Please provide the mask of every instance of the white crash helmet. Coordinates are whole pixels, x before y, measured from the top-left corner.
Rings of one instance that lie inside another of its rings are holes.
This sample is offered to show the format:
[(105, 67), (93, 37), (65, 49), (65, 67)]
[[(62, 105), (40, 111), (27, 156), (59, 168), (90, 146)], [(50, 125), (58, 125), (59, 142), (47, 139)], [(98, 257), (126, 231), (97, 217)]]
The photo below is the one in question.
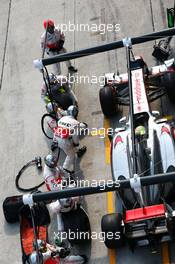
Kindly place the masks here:
[(57, 77), (54, 73), (49, 73), (48, 78), (49, 76), (49, 83), (47, 78), (47, 83), (49, 84), (50, 82), (50, 85), (56, 84), (58, 82)]
[(38, 260), (37, 256), (37, 252), (36, 251), (32, 252), (32, 253), (29, 257), (29, 263), (32, 264), (43, 264), (43, 257), (41, 253), (39, 253), (39, 262), (36, 260)]
[(46, 156), (45, 155), (44, 161), (47, 166), (51, 168), (55, 168), (57, 165), (57, 157), (53, 156), (55, 155), (49, 154)]
[(54, 101), (53, 103), (49, 102), (46, 106), (46, 109), (49, 114), (56, 113), (57, 111), (58, 106), (57, 105)]
[(67, 110), (67, 114), (74, 117), (77, 117), (78, 113), (78, 108), (74, 105), (70, 105), (72, 106), (69, 106)]

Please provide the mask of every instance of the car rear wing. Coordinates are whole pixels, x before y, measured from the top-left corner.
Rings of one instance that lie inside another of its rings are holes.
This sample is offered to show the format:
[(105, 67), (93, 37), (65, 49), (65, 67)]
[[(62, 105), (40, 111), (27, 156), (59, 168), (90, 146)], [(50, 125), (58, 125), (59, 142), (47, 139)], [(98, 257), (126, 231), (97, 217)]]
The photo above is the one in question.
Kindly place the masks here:
[(123, 189), (132, 188), (132, 189), (139, 188), (145, 186), (158, 184), (162, 184), (170, 182), (174, 182), (175, 184), (175, 171), (170, 173), (153, 175), (149, 176), (144, 176), (142, 177), (136, 176), (128, 180), (115, 181), (115, 182), (110, 181), (110, 185), (109, 183), (104, 185), (105, 186), (99, 185), (98, 185), (94, 187), (87, 187), (69, 188), (58, 191), (54, 191), (46, 192), (36, 193), (21, 195), (19, 197), (21, 200), (23, 204), (27, 204), (31, 206), (35, 203), (42, 202), (46, 202), (52, 200), (60, 199), (64, 198), (80, 196), (98, 194), (96, 193), (101, 193), (114, 191), (117, 192)]
[(122, 40), (109, 43), (92, 47), (93, 48), (82, 49), (78, 51), (66, 53), (58, 55), (48, 58), (38, 59), (34, 60), (34, 66), (37, 68), (41, 69), (45, 66), (50, 65), (56, 63), (83, 57), (112, 50), (121, 48), (126, 46), (126, 43), (129, 41), (132, 45), (139, 44), (167, 37), (175, 35), (175, 27), (173, 27), (173, 28), (160, 31), (151, 33), (144, 35), (138, 37), (126, 38)]

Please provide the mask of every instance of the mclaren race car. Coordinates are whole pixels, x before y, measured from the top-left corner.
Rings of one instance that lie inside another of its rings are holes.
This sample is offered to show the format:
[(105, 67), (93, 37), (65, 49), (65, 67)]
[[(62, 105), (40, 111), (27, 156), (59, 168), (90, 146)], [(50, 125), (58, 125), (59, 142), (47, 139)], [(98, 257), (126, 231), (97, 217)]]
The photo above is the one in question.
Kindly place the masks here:
[[(167, 92), (168, 96), (171, 101), (175, 102), (175, 84), (174, 59), (167, 61), (162, 65), (154, 67), (149, 71), (145, 63), (142, 58), (136, 58), (129, 63), (129, 73), (124, 75), (116, 76), (111, 74), (106, 76), (106, 86), (100, 90), (100, 95), (102, 108), (106, 114), (112, 114), (116, 111), (115, 107), (117, 102), (128, 102), (130, 107), (130, 113), (128, 119), (125, 116), (118, 121), (124, 126), (115, 129), (115, 134), (111, 142), (111, 162), (112, 176), (114, 181), (121, 181), (130, 179), (133, 184), (133, 188), (122, 190), (117, 194), (117, 214), (113, 214), (105, 215), (102, 220), (102, 230), (106, 233), (117, 231), (120, 233), (120, 239), (116, 241), (115, 239), (105, 239), (106, 246), (110, 248), (122, 246), (126, 239), (133, 250), (136, 245), (150, 245), (153, 252), (156, 250), (155, 242), (159, 241), (163, 242), (169, 240), (175, 235), (174, 230), (175, 220), (171, 214), (175, 208), (175, 204), (173, 199), (175, 191), (173, 183), (152, 185), (144, 187), (138, 184), (138, 177), (147, 176), (175, 171), (175, 165), (174, 124), (165, 118), (160, 118), (159, 111), (151, 111), (149, 102), (157, 98)], [(105, 100), (109, 100), (109, 91), (111, 92), (113, 103), (104, 104)], [(128, 76), (131, 78), (129, 83)]]

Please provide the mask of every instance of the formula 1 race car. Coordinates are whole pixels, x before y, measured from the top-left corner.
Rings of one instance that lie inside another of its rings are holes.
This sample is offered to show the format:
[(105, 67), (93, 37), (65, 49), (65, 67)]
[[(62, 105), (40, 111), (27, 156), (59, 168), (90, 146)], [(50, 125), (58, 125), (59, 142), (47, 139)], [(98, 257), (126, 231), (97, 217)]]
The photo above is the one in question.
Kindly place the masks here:
[(117, 128), (111, 143), (111, 162), (112, 176), (114, 181), (118, 181), (130, 179), (134, 187), (121, 191), (117, 194), (118, 214), (109, 214), (102, 217), (102, 229), (106, 234), (115, 230), (121, 235), (119, 240), (105, 238), (105, 243), (108, 248), (120, 247), (127, 241), (132, 250), (137, 246), (150, 245), (152, 252), (156, 250), (155, 244), (159, 241), (162, 242), (170, 240), (175, 234), (174, 226), (175, 220), (172, 213), (175, 208), (174, 197), (174, 183), (151, 185), (143, 188), (138, 181), (138, 177), (149, 176), (161, 173), (174, 172), (175, 168), (174, 124), (169, 123), (166, 118), (160, 118), (158, 111), (151, 111), (149, 102), (153, 101), (166, 93), (171, 101), (175, 103), (175, 92), (174, 88), (175, 82), (175, 74), (174, 59), (166, 61), (163, 65), (155, 66), (150, 71), (142, 58), (136, 58), (130, 59), (131, 47), (127, 48), (128, 73), (123, 75), (116, 76), (113, 74), (106, 74), (106, 84), (100, 91), (100, 99), (103, 112), (105, 115), (110, 116), (116, 112), (116, 104), (122, 104), (129, 105), (130, 111), (128, 122), (124, 116), (119, 122), (124, 124), (121, 128)]
[[(169, 240), (175, 235), (174, 230), (175, 219), (171, 214), (175, 208), (174, 197), (174, 183), (152, 185), (145, 187), (139, 186), (138, 177), (154, 175), (160, 173), (175, 172), (175, 149), (174, 138), (175, 134), (174, 125), (165, 118), (160, 118), (158, 111), (151, 111), (148, 99), (153, 100), (162, 95), (166, 90), (170, 100), (175, 101), (175, 91), (173, 90), (175, 82), (174, 60), (166, 61), (164, 65), (153, 67), (151, 72), (151, 76), (148, 75), (148, 70), (142, 58), (137, 58), (130, 62), (130, 71), (125, 78), (125, 82), (118, 84), (123, 86), (120, 91), (122, 92), (122, 88), (128, 91), (128, 76), (131, 77), (128, 94), (128, 98), (130, 109), (130, 114), (128, 120), (124, 117), (119, 122), (123, 123), (123, 127), (115, 129), (115, 134), (111, 143), (111, 162), (112, 176), (114, 181), (121, 181), (130, 179), (134, 187), (119, 192), (117, 196), (118, 211), (117, 214), (109, 214), (102, 217), (102, 229), (106, 234), (114, 230), (120, 232), (120, 240), (105, 239), (106, 246), (110, 248), (122, 246), (126, 239), (132, 249), (138, 245), (150, 245), (152, 251), (156, 251), (155, 242), (159, 241), (163, 242)], [(149, 92), (149, 88), (148, 83), (152, 80), (158, 85), (154, 88), (156, 92)], [(116, 78), (112, 81), (108, 79), (111, 83), (116, 80), (122, 80), (122, 78)], [(108, 84), (104, 89), (111, 89), (111, 85)], [(159, 82), (163, 84), (165, 88), (158, 86)], [(129, 90), (133, 93), (129, 95)]]
[[(56, 56), (52, 58), (35, 61), (35, 63), (39, 68), (56, 62), (90, 55), (122, 47), (126, 47), (128, 74), (117, 76), (106, 76), (106, 85), (100, 90), (100, 98), (102, 109), (105, 115), (109, 116), (115, 113), (117, 104), (124, 104), (129, 105), (129, 117), (127, 122), (125, 117), (119, 121), (125, 123), (122, 128), (116, 129), (111, 144), (111, 159), (112, 175), (114, 182), (113, 187), (106, 186), (104, 191), (117, 190), (116, 194), (117, 204), (117, 213), (104, 215), (101, 224), (105, 237), (105, 243), (108, 248), (115, 248), (120, 247), (127, 242), (132, 250), (137, 246), (149, 245), (154, 252), (158, 242), (168, 241), (175, 238), (175, 205), (174, 201), (175, 161), (174, 125), (163, 119), (158, 116), (158, 111), (151, 111), (149, 102), (154, 100), (166, 93), (171, 101), (175, 103), (175, 97), (174, 82), (175, 84), (174, 60), (165, 61), (163, 65), (153, 67), (150, 71), (142, 58), (133, 58), (131, 61), (131, 53), (132, 45), (175, 35), (175, 28), (172, 29), (156, 32), (136, 38), (126, 38), (121, 41), (111, 43), (70, 53), (69, 54)], [(102, 192), (99, 186), (96, 188), (80, 188), (72, 191), (71, 196), (77, 193), (82, 195)], [(65, 192), (56, 195), (70, 196), (70, 193)], [(115, 234), (120, 234), (120, 239), (116, 239)], [(108, 234), (113, 234), (113, 237), (109, 239)], [(116, 187), (116, 183), (120, 184), (120, 188)]]

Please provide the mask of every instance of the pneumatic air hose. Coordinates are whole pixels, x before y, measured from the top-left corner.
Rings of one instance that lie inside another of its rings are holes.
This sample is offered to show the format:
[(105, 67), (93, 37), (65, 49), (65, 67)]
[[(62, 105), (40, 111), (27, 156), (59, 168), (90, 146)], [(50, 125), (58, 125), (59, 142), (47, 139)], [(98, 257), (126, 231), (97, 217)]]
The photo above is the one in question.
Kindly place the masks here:
[(21, 169), (18, 173), (15, 180), (15, 184), (17, 189), (22, 192), (28, 192), (35, 191), (43, 185), (46, 183), (44, 181), (38, 185), (35, 186), (30, 188), (24, 188), (19, 185), (19, 181), (21, 176), (26, 169), (30, 166), (35, 165), (37, 166), (38, 170), (41, 170), (42, 168), (42, 162), (41, 157), (36, 157), (36, 158), (26, 163)]

